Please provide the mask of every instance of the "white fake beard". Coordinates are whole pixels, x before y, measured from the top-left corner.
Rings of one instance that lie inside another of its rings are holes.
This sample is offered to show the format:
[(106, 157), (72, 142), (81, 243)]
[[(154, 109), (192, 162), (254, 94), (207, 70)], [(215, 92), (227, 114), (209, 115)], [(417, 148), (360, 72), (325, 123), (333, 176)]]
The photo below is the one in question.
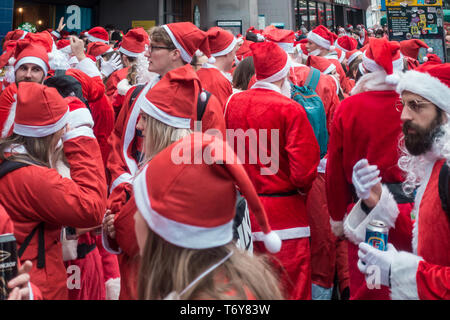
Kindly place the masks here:
[(142, 84), (153, 81), (154, 78), (158, 76), (156, 73), (148, 71), (149, 65), (148, 59), (143, 55), (145, 54), (139, 54), (137, 58), (137, 71), (136, 80), (137, 84)]
[(314, 50), (308, 53), (310, 54), (307, 55), (312, 56), (317, 56), (319, 55), (321, 51), (320, 49), (315, 49), (317, 50)]
[(291, 87), (290, 83), (286, 77), (281, 88), (281, 94), (285, 96), (286, 97), (291, 98)]
[(10, 84), (15, 82), (15, 75), (14, 68), (11, 66), (7, 66), (7, 71), (6, 71), (4, 79)]

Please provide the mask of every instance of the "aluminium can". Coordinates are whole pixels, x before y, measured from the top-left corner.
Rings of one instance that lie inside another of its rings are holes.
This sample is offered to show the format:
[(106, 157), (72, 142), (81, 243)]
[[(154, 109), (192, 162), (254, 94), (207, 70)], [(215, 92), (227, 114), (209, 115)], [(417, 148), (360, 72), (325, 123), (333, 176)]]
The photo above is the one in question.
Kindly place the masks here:
[(365, 242), (374, 247), (382, 251), (387, 251), (388, 237), (388, 228), (383, 221), (376, 220), (372, 220), (366, 228), (366, 235)]
[(18, 272), (17, 259), (17, 247), (16, 240), (13, 234), (4, 234), (0, 236), (0, 300), (5, 300), (9, 297), (10, 290), (7, 286), (7, 283), (12, 279), (17, 276)]

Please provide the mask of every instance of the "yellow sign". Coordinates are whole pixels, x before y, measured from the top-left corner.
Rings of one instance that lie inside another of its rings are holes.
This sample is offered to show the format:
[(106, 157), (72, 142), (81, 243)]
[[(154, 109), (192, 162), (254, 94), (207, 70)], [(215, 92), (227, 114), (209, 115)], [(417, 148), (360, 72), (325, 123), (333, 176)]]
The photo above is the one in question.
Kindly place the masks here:
[(407, 5), (411, 7), (416, 6), (442, 6), (442, 0), (386, 0), (386, 6), (392, 7), (396, 7), (401, 6), (406, 4)]
[(132, 28), (136, 28), (140, 27), (145, 28), (143, 29), (147, 31), (149, 30), (156, 25), (156, 21), (154, 20), (133, 20), (132, 23)]

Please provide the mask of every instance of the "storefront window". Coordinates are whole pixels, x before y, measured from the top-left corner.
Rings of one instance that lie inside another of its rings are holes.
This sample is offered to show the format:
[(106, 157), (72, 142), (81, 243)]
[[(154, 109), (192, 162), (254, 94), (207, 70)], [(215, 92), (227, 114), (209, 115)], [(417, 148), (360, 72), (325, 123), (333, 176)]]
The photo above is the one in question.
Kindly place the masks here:
[(309, 1), (308, 4), (309, 5), (308, 7), (310, 23), (310, 30), (314, 29), (318, 24), (318, 21), (316, 13), (317, 13), (317, 2), (311, 1)]
[(333, 16), (332, 9), (332, 5), (330, 4), (326, 4), (326, 26), (330, 29), (334, 29)]
[(296, 21), (297, 29), (300, 29), (302, 25), (303, 26), (307, 27), (308, 25), (308, 20), (307, 1), (305, 0), (297, 0), (296, 2), (296, 6), (295, 10), (296, 14)]
[(321, 25), (326, 25), (325, 8), (325, 4), (323, 3), (317, 3), (318, 11), (318, 24)]

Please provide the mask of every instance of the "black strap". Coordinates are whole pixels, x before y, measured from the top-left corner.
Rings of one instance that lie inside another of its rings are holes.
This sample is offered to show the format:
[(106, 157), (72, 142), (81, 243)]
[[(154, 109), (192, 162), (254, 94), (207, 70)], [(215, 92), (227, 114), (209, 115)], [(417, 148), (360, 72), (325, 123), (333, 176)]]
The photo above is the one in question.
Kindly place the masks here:
[(450, 209), (449, 198), (449, 168), (446, 162), (444, 162), (439, 174), (439, 179), (438, 186), (439, 194), (441, 202), (442, 209), (446, 212), (448, 216), (450, 220), (450, 214), (449, 207)]
[[(206, 108), (207, 105), (211, 96), (211, 93), (205, 90), (202, 90), (204, 91), (198, 96), (197, 109), (197, 121), (201, 121), (202, 118), (205, 112)], [(206, 100), (202, 102), (201, 95), (203, 93), (207, 94), (206, 95)]]
[(409, 195), (404, 192), (402, 187), (402, 183), (386, 183), (386, 185), (389, 190), (394, 197), (395, 202), (398, 204), (414, 203), (414, 194)]
[(83, 259), (91, 252), (96, 248), (96, 244), (94, 243), (90, 245), (85, 243), (84, 243), (77, 245), (77, 259)]
[(145, 85), (146, 84), (140, 84), (142, 85), (137, 85), (133, 91), (130, 98), (129, 106), (131, 107), (133, 104), (135, 100), (140, 93), (144, 89)]
[(11, 172), (24, 167), (29, 166), (29, 164), (20, 162), (5, 160), (0, 164), (0, 178)]
[(37, 225), (25, 239), (20, 248), (18, 251), (18, 255), (20, 259), (28, 246), (31, 240), (36, 232), (36, 231), (40, 232), (38, 234), (38, 259), (37, 268), (41, 269), (45, 267), (45, 247), (44, 226), (44, 222), (41, 222), (41, 223)]
[(287, 197), (297, 195), (299, 194), (297, 190), (293, 190), (291, 191), (278, 193), (264, 194), (259, 194), (258, 192), (258, 196), (265, 197)]

